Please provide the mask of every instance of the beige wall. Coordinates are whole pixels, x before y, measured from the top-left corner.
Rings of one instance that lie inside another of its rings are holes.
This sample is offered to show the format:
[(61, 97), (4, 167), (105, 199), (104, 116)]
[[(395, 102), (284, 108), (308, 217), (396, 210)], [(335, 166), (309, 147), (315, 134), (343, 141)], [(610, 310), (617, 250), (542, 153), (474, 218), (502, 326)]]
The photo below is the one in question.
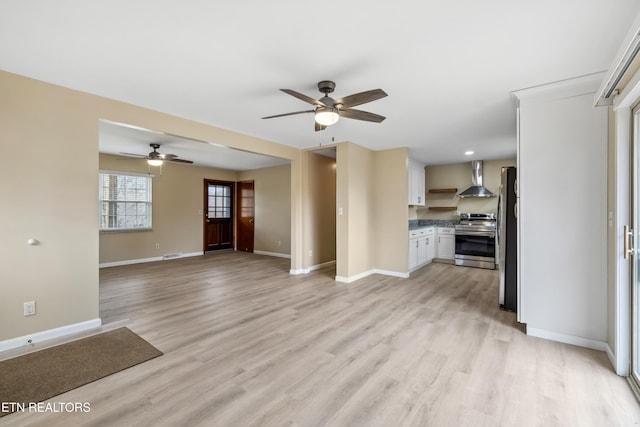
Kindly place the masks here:
[(337, 257), (336, 276), (342, 280), (370, 271), (374, 268), (374, 257), (372, 249), (374, 238), (374, 223), (373, 219), (374, 209), (373, 197), (374, 161), (373, 151), (367, 149), (352, 143), (346, 142), (337, 145), (337, 208), (343, 210), (343, 214), (337, 217)]
[(99, 259), (101, 264), (130, 260), (139, 260), (158, 257), (168, 254), (188, 254), (203, 251), (203, 216), (199, 213), (203, 208), (203, 178), (236, 181), (235, 171), (220, 170), (167, 162), (160, 168), (147, 166), (145, 160), (122, 160), (122, 157), (100, 154), (100, 170), (146, 173), (151, 172), (154, 176), (152, 182), (152, 230), (136, 232), (106, 232), (100, 233)]
[(343, 215), (337, 217), (337, 260), (336, 275), (339, 280), (351, 281), (361, 275), (380, 270), (390, 273), (406, 273), (408, 269), (408, 253), (407, 236), (408, 218), (407, 209), (408, 191), (407, 168), (407, 152), (406, 148), (380, 151), (375, 152), (352, 143), (343, 143), (337, 145), (337, 209), (343, 208)]
[[(426, 207), (418, 207), (413, 210), (409, 209), (409, 215), (413, 216), (415, 211), (415, 219), (458, 219), (457, 212), (496, 213), (497, 207), (497, 198), (458, 198), (456, 194), (467, 189), (471, 184), (471, 162), (428, 166), (425, 169), (426, 193)], [(516, 166), (516, 159), (506, 159), (502, 160), (487, 160), (483, 162), (483, 185), (497, 195), (500, 187), (500, 172), (502, 166)], [(429, 193), (428, 190), (438, 188), (457, 188), (457, 192), (440, 194)], [(440, 212), (428, 210), (432, 206), (454, 206), (457, 210)]]
[[(0, 218), (0, 340), (23, 336), (30, 333), (96, 319), (98, 318), (98, 246), (97, 217), (98, 124), (95, 104), (90, 101), (88, 96), (0, 72), (0, 145), (4, 154), (0, 171), (0, 192), (3, 201)], [(28, 317), (23, 317), (23, 303), (27, 301), (36, 301), (37, 315)], [(32, 238), (40, 240), (39, 246), (29, 246), (26, 242)]]
[(290, 165), (286, 165), (238, 172), (238, 181), (254, 181), (255, 199), (255, 222), (254, 251), (268, 252), (274, 254), (291, 255), (291, 169)]
[(375, 263), (376, 269), (396, 273), (405, 273), (408, 268), (408, 217), (407, 210), (408, 192), (407, 169), (408, 150), (404, 148), (379, 151), (374, 153), (374, 209), (375, 239), (372, 245), (375, 251)]
[[(98, 228), (98, 168), (120, 169), (134, 166), (116, 166), (98, 154), (99, 123), (101, 119), (273, 156), (290, 160), (290, 246), (292, 272), (303, 271), (317, 261), (303, 255), (305, 248), (314, 248), (317, 242), (305, 241), (305, 227), (315, 226), (315, 219), (304, 225), (303, 216), (310, 176), (302, 161), (302, 152), (297, 149), (135, 106), (71, 90), (0, 71), (0, 136), (5, 160), (0, 171), (0, 193), (7, 202), (1, 211), (0, 232), (3, 243), (0, 250), (0, 342), (61, 327), (98, 320), (98, 274), (100, 239)], [(339, 144), (336, 171), (336, 206), (344, 208), (344, 214), (336, 219), (336, 243), (337, 275), (348, 278), (377, 269), (406, 271), (406, 251), (407, 199), (406, 164), (400, 151), (375, 152), (350, 143)], [(181, 192), (180, 198), (160, 203), (154, 215), (154, 231), (149, 232), (103, 236), (105, 262), (125, 258), (155, 257), (167, 253), (199, 251), (201, 237), (200, 224), (186, 230), (161, 232), (157, 229), (198, 220), (199, 181), (205, 174), (195, 168), (193, 175), (179, 176), (180, 165), (167, 166), (154, 182), (154, 191)], [(274, 240), (287, 241), (258, 230), (260, 242), (268, 252)], [(24, 301), (37, 301), (37, 315), (28, 317), (21, 315)], [(271, 173), (284, 183), (285, 171), (253, 171), (255, 177)], [(26, 245), (31, 237), (42, 242), (37, 246)], [(212, 177), (226, 177), (227, 172), (217, 171)], [(379, 250), (378, 245), (387, 245), (386, 249)], [(136, 234), (139, 239), (128, 241)], [(283, 228), (278, 234), (287, 235)]]
[(153, 183), (153, 230), (137, 232), (106, 232), (100, 234), (100, 264), (160, 257), (167, 254), (191, 254), (203, 251), (203, 218), (200, 212), (204, 209), (203, 192), (203, 179), (211, 179), (235, 182), (253, 180), (255, 184), (255, 225), (254, 250), (287, 255), (291, 254), (291, 169), (289, 165), (237, 172), (228, 170), (201, 167), (166, 162), (161, 168), (149, 168), (144, 161), (121, 160), (122, 157), (100, 154), (100, 169), (105, 170), (154, 174)]
[[(292, 231), (301, 231), (301, 210), (294, 208), (300, 205), (300, 151), (286, 146), (127, 104), (71, 90), (0, 71), (0, 136), (5, 160), (0, 170), (0, 193), (7, 202), (1, 211), (0, 232), (3, 243), (0, 248), (0, 341), (92, 320), (98, 318), (98, 279), (99, 245), (97, 198), (97, 174), (99, 167), (98, 144), (98, 125), (101, 118), (161, 132), (279, 157), (291, 160), (291, 215)], [(304, 263), (300, 258), (302, 239), (300, 232), (292, 240), (292, 269)], [(37, 301), (37, 315), (28, 317), (22, 315), (23, 302)], [(29, 238), (38, 239), (42, 244), (33, 247), (26, 244)], [(189, 207), (182, 215), (191, 216), (193, 209)]]

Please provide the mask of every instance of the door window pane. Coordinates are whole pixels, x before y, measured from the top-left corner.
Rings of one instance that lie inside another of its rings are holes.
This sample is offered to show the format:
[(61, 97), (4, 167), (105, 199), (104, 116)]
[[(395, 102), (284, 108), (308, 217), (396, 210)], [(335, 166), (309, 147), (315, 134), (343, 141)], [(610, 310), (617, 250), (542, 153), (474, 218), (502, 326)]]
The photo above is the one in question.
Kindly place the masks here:
[(231, 186), (222, 184), (209, 184), (208, 191), (208, 218), (213, 219), (229, 219), (231, 216)]

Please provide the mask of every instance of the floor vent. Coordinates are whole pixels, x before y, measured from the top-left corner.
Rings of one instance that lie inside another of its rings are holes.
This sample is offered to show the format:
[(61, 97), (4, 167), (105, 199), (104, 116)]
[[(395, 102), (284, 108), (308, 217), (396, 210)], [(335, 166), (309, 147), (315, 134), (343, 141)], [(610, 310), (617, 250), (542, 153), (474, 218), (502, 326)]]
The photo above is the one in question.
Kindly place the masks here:
[(175, 253), (171, 254), (167, 254), (163, 256), (163, 260), (178, 258), (180, 258), (182, 255), (179, 253)]

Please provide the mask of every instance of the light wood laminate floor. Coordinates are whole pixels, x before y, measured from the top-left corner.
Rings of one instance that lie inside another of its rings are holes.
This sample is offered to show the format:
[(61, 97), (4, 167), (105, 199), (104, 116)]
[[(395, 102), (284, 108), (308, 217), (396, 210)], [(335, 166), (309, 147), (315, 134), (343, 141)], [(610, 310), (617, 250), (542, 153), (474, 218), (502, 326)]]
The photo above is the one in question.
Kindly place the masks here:
[(58, 414), (19, 413), (0, 418), (1, 426), (339, 426), (628, 426), (640, 423), (640, 409), (625, 380), (615, 375), (604, 353), (526, 336), (515, 322), (515, 315), (497, 309), (498, 272), (433, 263), (413, 273), (410, 280), (374, 275), (350, 284), (334, 282), (334, 268), (325, 268), (306, 275), (290, 276), (288, 259), (233, 252), (176, 260), (103, 269), (100, 275), (100, 314), (106, 329), (127, 326), (164, 352), (163, 356), (51, 399), (50, 402), (90, 402), (90, 413)]

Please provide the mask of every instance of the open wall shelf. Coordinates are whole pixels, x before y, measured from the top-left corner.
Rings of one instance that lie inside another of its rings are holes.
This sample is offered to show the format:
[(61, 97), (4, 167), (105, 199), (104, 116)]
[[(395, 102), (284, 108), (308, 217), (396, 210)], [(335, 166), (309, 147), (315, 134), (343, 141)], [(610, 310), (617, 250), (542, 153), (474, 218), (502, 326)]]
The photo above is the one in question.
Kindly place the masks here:
[(453, 206), (454, 207), (429, 207), (428, 209), (432, 211), (453, 211), (457, 210), (457, 207)]
[(459, 190), (456, 188), (438, 188), (436, 189), (429, 189), (428, 192), (431, 193), (455, 193)]

